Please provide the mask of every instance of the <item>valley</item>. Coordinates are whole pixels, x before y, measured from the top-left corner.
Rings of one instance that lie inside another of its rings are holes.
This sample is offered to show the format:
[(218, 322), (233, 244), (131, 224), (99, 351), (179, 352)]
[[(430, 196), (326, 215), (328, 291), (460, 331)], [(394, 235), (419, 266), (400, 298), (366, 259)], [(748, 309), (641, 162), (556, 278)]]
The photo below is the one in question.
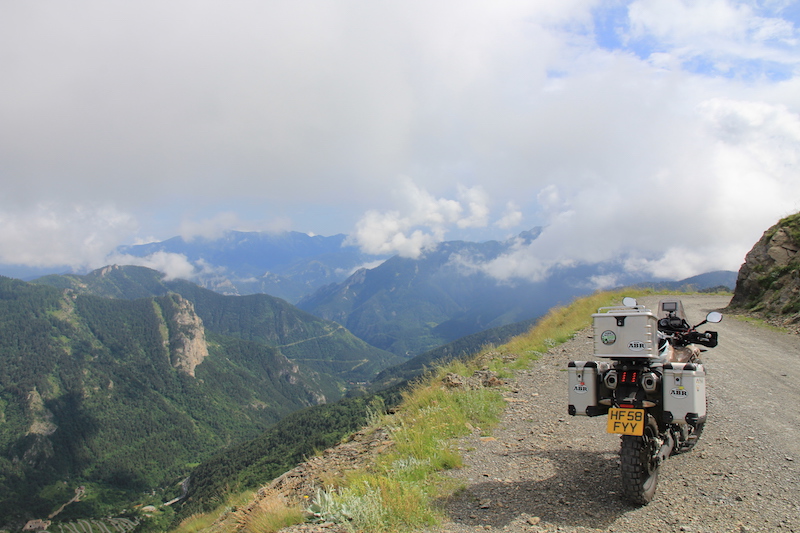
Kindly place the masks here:
[[(283, 301), (263, 295), (229, 298), (184, 282), (173, 286), (187, 297), (159, 285), (161, 275), (148, 269), (112, 267), (97, 272), (94, 278), (49, 278), (60, 287), (0, 278), (0, 405), (2, 409), (0, 473), (5, 481), (0, 487), (0, 516), (10, 524), (48, 515), (66, 500), (62, 480), (78, 479), (90, 489), (88, 495), (63, 509), (60, 520), (102, 514), (154, 487), (172, 487), (199, 463), (231, 445), (252, 439), (292, 412), (340, 398), (353, 382), (366, 381), (391, 363), (393, 356), (367, 345), (340, 326), (303, 313)], [(150, 296), (130, 300), (92, 295), (92, 287), (119, 294), (140, 293), (149, 286)], [(170, 488), (158, 489), (159, 504), (177, 496)]]

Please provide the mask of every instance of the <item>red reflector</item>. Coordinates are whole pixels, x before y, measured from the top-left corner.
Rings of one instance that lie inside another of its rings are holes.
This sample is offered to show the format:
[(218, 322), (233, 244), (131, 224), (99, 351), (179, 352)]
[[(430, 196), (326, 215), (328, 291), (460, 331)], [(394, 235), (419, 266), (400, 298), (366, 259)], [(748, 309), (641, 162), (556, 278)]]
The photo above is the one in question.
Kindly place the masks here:
[(638, 371), (622, 371), (620, 377), (620, 384), (637, 384), (639, 375)]
[(634, 408), (634, 405), (632, 404), (619, 404), (619, 407), (624, 408)]

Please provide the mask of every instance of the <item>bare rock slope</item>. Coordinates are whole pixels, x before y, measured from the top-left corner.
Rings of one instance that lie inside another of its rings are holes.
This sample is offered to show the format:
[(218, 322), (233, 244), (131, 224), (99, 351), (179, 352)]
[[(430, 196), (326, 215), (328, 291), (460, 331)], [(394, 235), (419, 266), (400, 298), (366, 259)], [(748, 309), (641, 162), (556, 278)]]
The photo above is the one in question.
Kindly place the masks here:
[(753, 246), (739, 272), (734, 296), (731, 302), (732, 307), (756, 312), (782, 325), (796, 325), (800, 323), (800, 213), (783, 219), (766, 231), (760, 240)]

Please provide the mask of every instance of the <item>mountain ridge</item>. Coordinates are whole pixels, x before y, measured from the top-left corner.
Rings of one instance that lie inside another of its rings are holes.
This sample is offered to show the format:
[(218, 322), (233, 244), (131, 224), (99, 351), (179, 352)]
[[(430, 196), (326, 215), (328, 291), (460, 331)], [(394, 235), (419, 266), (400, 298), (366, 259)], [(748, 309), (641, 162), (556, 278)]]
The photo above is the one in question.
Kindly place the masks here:
[[(289, 358), (308, 365), (315, 371), (358, 381), (368, 380), (379, 370), (403, 361), (393, 355), (378, 349), (355, 337), (339, 324), (320, 318), (297, 308), (284, 300), (270, 295), (258, 294), (241, 296), (223, 295), (182, 279), (167, 280), (160, 272), (144, 267), (111, 265), (84, 275), (58, 275), (41, 277), (33, 282), (110, 298), (134, 299), (176, 293), (191, 301), (206, 327), (217, 333), (269, 344), (280, 349)], [(322, 356), (310, 358), (305, 354), (310, 351)]]
[(320, 236), (291, 231), (280, 233), (230, 231), (216, 239), (198, 237), (188, 240), (181, 237), (175, 237), (159, 242), (118, 247), (116, 253), (144, 259), (160, 252), (181, 255), (196, 269), (193, 279), (197, 284), (223, 294), (242, 295), (257, 293), (268, 293), (294, 303), (304, 295), (323, 285), (341, 280), (359, 267), (386, 258), (382, 256), (362, 253), (356, 246), (347, 244), (347, 235)]
[(536, 228), (506, 241), (488, 241), (481, 243), (448, 241), (426, 250), (416, 259), (393, 256), (374, 268), (359, 270), (343, 282), (327, 285), (297, 302), (298, 307), (320, 317), (336, 321), (370, 344), (401, 356), (416, 355), (466, 336), (486, 330), (536, 318), (554, 306), (568, 303), (574, 298), (592, 293), (597, 288), (588, 282), (593, 278), (610, 275), (626, 285), (636, 285), (675, 288), (690, 285), (702, 289), (723, 285), (732, 288), (736, 274), (732, 272), (708, 273), (676, 282), (646, 280), (642, 274), (625, 274), (620, 265), (608, 264), (581, 264), (553, 269), (545, 281), (532, 281), (523, 279), (497, 280), (474, 266), (492, 261), (514, 250), (521, 242), (530, 243), (539, 236), (542, 228)]

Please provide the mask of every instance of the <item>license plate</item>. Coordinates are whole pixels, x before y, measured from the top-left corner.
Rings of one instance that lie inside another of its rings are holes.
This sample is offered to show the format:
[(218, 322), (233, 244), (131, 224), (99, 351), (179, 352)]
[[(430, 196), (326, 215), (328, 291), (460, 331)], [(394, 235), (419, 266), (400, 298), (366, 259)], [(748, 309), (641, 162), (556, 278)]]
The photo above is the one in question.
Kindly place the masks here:
[(642, 436), (644, 432), (645, 411), (642, 409), (610, 408), (608, 413), (607, 428), (607, 432), (617, 434)]

